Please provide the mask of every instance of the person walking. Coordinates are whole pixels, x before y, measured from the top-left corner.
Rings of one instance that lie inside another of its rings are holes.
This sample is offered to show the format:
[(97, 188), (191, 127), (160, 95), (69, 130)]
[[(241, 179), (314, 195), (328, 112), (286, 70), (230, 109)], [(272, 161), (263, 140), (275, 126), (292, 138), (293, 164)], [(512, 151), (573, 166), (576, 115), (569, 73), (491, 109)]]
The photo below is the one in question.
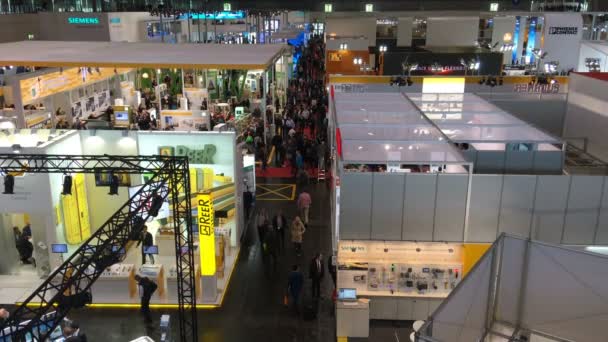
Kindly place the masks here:
[(302, 221), (299, 216), (296, 216), (292, 223), (291, 230), (291, 239), (295, 249), (297, 256), (301, 256), (302, 244), (303, 240), (303, 236), (306, 231), (305, 225)]
[(277, 234), (278, 243), (278, 247), (280, 252), (283, 253), (285, 248), (284, 244), (285, 236), (285, 232), (287, 224), (286, 218), (284, 216), (282, 210), (279, 210), (278, 214), (274, 216), (272, 221), (274, 230)]
[(150, 301), (153, 294), (156, 290), (158, 286), (152, 281), (147, 277), (143, 277), (139, 275), (135, 275), (135, 279), (139, 287), (139, 291), (141, 298), (141, 311), (147, 324), (152, 322), (149, 306)]
[(320, 285), (322, 280), (324, 276), (324, 264), (321, 252), (316, 255), (313, 259), (310, 264), (309, 277), (312, 281), (312, 294), (313, 298), (320, 298)]
[(269, 274), (276, 273), (277, 267), (278, 256), (277, 249), (278, 249), (277, 244), (277, 233), (272, 229), (267, 229), (264, 238), (263, 249), (266, 256), (265, 259), (267, 265), (266, 268)]
[(264, 241), (264, 236), (266, 232), (266, 225), (269, 220), (268, 215), (266, 209), (262, 208), (261, 208), (257, 215), (256, 221), (257, 225), (258, 233), (260, 243), (261, 245)]
[(298, 265), (293, 265), (291, 271), (288, 276), (287, 292), (288, 294), (289, 300), (296, 313), (299, 314), (300, 310), (299, 309), (299, 299), (300, 295), (303, 285), (304, 278), (302, 273), (300, 270)]
[(302, 218), (305, 226), (308, 227), (309, 219), (309, 215), (310, 207), (312, 202), (311, 197), (309, 193), (305, 191), (302, 191), (298, 197), (297, 203), (297, 207)]

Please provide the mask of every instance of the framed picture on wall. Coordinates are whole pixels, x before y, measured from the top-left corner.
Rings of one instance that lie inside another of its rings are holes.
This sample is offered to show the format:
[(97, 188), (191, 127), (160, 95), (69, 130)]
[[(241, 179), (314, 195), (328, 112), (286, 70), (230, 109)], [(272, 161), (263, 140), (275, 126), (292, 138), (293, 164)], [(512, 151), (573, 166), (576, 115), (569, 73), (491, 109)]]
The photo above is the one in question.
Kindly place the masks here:
[[(96, 172), (95, 175), (95, 182), (96, 186), (110, 186), (111, 178), (111, 173), (107, 172)], [(119, 186), (127, 186), (127, 187), (131, 186), (131, 182), (130, 175), (125, 173), (117, 173), (116, 175), (118, 176), (119, 180)]]
[(159, 147), (159, 155), (164, 156), (173, 156), (174, 154), (174, 147), (168, 146), (163, 146)]

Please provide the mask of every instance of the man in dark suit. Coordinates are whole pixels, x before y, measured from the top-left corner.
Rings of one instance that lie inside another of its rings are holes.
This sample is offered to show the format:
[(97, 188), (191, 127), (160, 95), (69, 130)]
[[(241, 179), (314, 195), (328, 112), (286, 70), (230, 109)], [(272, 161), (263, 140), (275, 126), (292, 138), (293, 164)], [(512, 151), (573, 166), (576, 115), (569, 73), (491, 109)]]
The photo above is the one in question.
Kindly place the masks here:
[(320, 298), (320, 287), (321, 281), (324, 276), (324, 264), (321, 252), (317, 254), (310, 263), (309, 276), (312, 280), (312, 294), (313, 298)]
[(146, 257), (147, 255), (150, 260), (150, 264), (154, 264), (155, 262), (153, 254), (149, 254), (145, 253), (145, 250), (149, 247), (153, 246), (153, 238), (152, 234), (148, 231), (148, 226), (144, 225), (141, 239), (138, 243), (137, 245), (138, 247), (141, 243), (142, 245), (142, 264), (146, 264)]
[(64, 342), (87, 342), (87, 339), (85, 334), (80, 330), (79, 325), (77, 322), (73, 321), (67, 321), (63, 328), (63, 334), (65, 338)]
[(135, 279), (140, 289), (139, 290), (141, 298), (141, 311), (147, 324), (152, 322), (149, 306), (150, 301), (153, 294), (159, 286), (147, 277), (142, 277), (139, 275), (135, 275)]
[(285, 231), (288, 227), (288, 224), (286, 219), (284, 215), (283, 214), (282, 210), (280, 210), (277, 215), (274, 216), (272, 221), (274, 230), (277, 233), (279, 242), (279, 249), (282, 254), (285, 248), (284, 244), (285, 236)]

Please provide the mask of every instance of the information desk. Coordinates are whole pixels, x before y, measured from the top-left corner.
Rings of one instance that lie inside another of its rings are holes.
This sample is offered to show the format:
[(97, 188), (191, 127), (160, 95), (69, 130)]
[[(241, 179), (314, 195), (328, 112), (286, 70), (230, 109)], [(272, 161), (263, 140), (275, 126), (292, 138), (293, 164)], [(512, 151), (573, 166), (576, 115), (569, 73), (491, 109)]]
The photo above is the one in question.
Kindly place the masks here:
[(100, 276), (97, 281), (93, 283), (91, 290), (94, 303), (127, 303), (132, 302), (132, 298), (136, 298), (137, 286), (134, 278), (135, 272), (135, 266), (132, 264), (114, 264), (106, 269)]
[(336, 305), (337, 315), (336, 314), (337, 326), (337, 336), (344, 337), (362, 337), (366, 338), (369, 337), (370, 302), (365, 299), (360, 299), (353, 302), (348, 302), (338, 301)]
[(165, 281), (164, 268), (162, 264), (143, 264), (138, 269), (137, 274), (143, 277), (147, 277), (158, 285), (158, 287), (152, 298), (161, 299), (165, 299), (166, 293), (165, 289), (166, 289)]

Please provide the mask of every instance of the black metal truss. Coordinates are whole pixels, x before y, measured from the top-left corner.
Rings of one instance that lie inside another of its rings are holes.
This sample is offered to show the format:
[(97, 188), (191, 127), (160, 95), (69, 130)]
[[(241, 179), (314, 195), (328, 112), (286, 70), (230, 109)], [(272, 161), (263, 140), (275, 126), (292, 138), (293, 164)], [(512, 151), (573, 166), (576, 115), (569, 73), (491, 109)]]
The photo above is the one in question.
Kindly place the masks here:
[[(31, 294), (11, 315), (0, 328), (0, 337), (10, 336), (13, 341), (23, 342), (27, 337), (35, 341), (45, 341), (48, 336), (61, 322), (75, 304), (85, 299), (92, 285), (109, 265), (123, 260), (141, 226), (150, 216), (149, 209), (153, 197), (159, 195), (165, 200), (169, 197), (173, 213), (173, 225), (175, 233), (176, 262), (177, 266), (180, 342), (197, 341), (197, 322), (194, 259), (190, 195), (189, 166), (187, 157), (144, 156), (77, 156), (0, 154), (0, 172), (5, 173), (85, 173), (108, 172), (134, 174), (151, 174), (150, 180), (114, 214)], [(12, 327), (8, 333), (4, 333), (5, 327)]]

